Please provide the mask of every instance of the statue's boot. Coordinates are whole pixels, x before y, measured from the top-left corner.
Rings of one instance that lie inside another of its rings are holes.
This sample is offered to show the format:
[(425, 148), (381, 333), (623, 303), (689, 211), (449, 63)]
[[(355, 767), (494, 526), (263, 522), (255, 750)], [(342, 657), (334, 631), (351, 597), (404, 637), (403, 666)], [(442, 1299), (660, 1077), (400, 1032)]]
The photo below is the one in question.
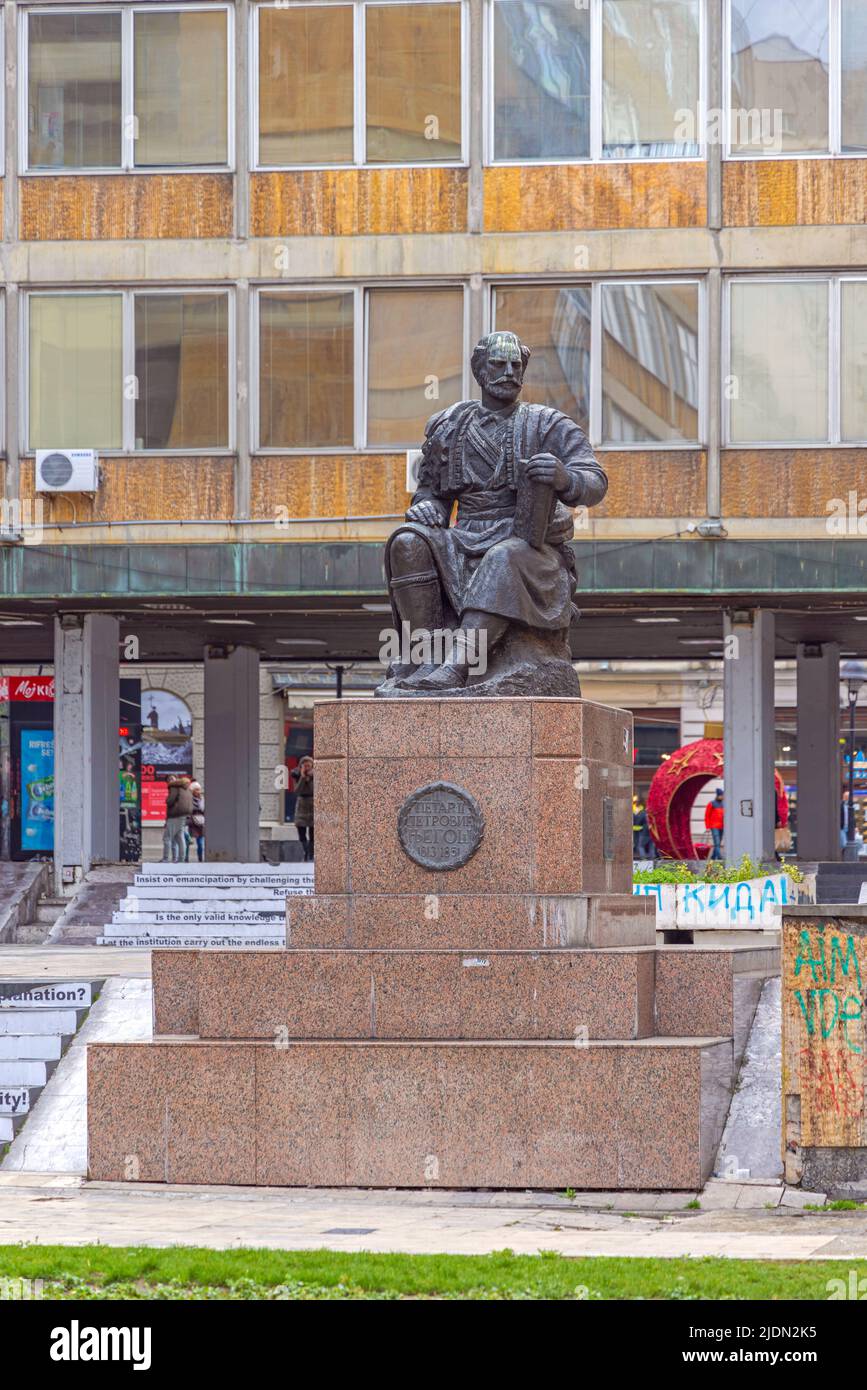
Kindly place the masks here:
[[(401, 621), (409, 624), (410, 632), (421, 630), (430, 633), (441, 629), (443, 623), (441, 587), (438, 573), (434, 569), (391, 577), (390, 588), (394, 606)], [(404, 687), (407, 681), (420, 675), (430, 673), (437, 669), (434, 663), (419, 664), (396, 662), (388, 668), (387, 678), (400, 688)]]
[(418, 675), (402, 682), (403, 688), (410, 688), (415, 691), (422, 691), (434, 694), (461, 688), (466, 684), (467, 676), (467, 668), (449, 663), (426, 671), (420, 671)]

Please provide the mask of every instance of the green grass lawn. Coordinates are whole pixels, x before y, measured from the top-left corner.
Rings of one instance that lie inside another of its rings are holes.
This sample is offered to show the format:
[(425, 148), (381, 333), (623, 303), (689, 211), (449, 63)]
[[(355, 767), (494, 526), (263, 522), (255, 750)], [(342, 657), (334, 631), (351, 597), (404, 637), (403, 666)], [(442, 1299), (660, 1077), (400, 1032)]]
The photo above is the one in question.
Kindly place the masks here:
[(524, 1257), (507, 1250), (483, 1256), (380, 1254), (315, 1251), (172, 1249), (47, 1246), (0, 1246), (0, 1279), (44, 1280), (41, 1297), (53, 1299), (266, 1300), (397, 1299), (626, 1299), (681, 1300), (685, 1299), (828, 1300), (828, 1280), (848, 1280), (853, 1268), (862, 1278), (867, 1265), (853, 1260), (789, 1263), (720, 1259), (568, 1258), (552, 1253)]

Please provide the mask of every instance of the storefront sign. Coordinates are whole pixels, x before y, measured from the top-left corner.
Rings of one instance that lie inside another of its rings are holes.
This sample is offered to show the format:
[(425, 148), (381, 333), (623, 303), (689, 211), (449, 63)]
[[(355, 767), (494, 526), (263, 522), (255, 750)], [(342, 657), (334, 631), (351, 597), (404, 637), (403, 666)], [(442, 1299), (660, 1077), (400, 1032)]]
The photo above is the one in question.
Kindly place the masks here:
[(53, 675), (39, 676), (0, 677), (0, 701), (32, 701), (49, 702), (55, 699), (55, 679)]

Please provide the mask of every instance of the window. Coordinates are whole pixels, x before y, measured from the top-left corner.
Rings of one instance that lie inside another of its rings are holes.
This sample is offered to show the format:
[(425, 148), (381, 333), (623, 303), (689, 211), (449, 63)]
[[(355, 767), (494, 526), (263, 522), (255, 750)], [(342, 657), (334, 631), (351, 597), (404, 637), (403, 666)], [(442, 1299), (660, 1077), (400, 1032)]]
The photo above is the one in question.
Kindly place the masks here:
[(862, 0), (798, 0), (797, 5), (777, 0), (729, 0), (730, 101), (729, 142), (732, 155), (771, 155), (859, 154), (867, 152), (867, 11)]
[(33, 295), (30, 302), (29, 341), (29, 442), (31, 448), (71, 447), (117, 449), (122, 446), (122, 299), (120, 294)]
[(850, 277), (817, 276), (800, 278), (734, 279), (729, 287), (730, 353), (727, 375), (731, 401), (728, 417), (728, 439), (731, 444), (812, 444), (861, 443), (867, 440), (867, 399), (865, 393), (867, 280)]
[(138, 8), (28, 13), (26, 17), (26, 111), (23, 125), (25, 166), (30, 171), (64, 171), (228, 166), (229, 160), (229, 121), (230, 22), (227, 8), (202, 5), (194, 9)]
[(699, 122), (702, 94), (702, 46), (703, 0), (586, 0), (491, 0), (491, 127), (487, 148), (493, 161), (670, 158), (695, 157), (701, 153)]
[(602, 442), (699, 442), (699, 375), (698, 371), (699, 295), (696, 283), (608, 284), (601, 286), (602, 304)]
[(578, 422), (586, 431), (589, 427), (590, 403), (591, 285), (587, 284), (559, 285), (542, 284), (532, 285), (501, 285), (494, 288), (494, 322), (498, 328), (513, 331), (533, 350), (524, 379), (523, 400), (557, 408)]
[(425, 423), (431, 415), (464, 397), (466, 354), (463, 291), (459, 286), (345, 287), (261, 290), (257, 293), (258, 409), (257, 449), (275, 451), (362, 448), (403, 449), (420, 447)]
[(460, 0), (379, 4), (362, 0), (354, 4), (260, 5), (255, 11), (258, 86), (257, 111), (258, 167), (461, 162), (463, 158), (463, 6)]
[(496, 285), (493, 290), (492, 314), (495, 327), (515, 331), (532, 349), (522, 398), (559, 409), (577, 421), (601, 446), (696, 445), (701, 439), (700, 290), (698, 282), (641, 282)]
[(230, 303), (227, 291), (145, 292), (86, 292), (32, 293), (29, 297), (28, 332), (28, 448), (85, 447), (108, 451), (179, 452), (230, 449)]
[(263, 448), (353, 447), (354, 442), (354, 291), (335, 292), (261, 292), (259, 296), (259, 444)]

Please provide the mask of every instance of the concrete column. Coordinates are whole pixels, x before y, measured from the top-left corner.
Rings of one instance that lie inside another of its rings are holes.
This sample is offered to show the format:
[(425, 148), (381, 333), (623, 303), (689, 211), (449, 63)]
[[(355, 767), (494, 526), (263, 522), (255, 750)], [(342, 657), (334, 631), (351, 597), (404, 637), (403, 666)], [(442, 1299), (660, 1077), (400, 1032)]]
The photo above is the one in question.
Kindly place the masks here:
[(54, 710), (55, 756), (55, 886), (62, 893), (64, 867), (80, 879), (96, 861), (116, 862), (119, 854), (119, 798), (118, 765), (119, 680), (118, 621), (114, 616), (99, 614), (60, 614), (55, 620), (55, 699)]
[(213, 861), (255, 863), (259, 860), (259, 654), (254, 648), (209, 646), (204, 653), (204, 784), (206, 808), (206, 858)]
[(798, 825), (797, 850), (800, 859), (823, 861), (840, 859), (840, 815), (841, 791), (839, 644), (834, 642), (798, 643), (797, 652)]
[(774, 854), (775, 807), (774, 788), (774, 613), (766, 609), (726, 612), (724, 622), (724, 716), (725, 856), (728, 863), (737, 863), (746, 852), (755, 860), (769, 860)]

